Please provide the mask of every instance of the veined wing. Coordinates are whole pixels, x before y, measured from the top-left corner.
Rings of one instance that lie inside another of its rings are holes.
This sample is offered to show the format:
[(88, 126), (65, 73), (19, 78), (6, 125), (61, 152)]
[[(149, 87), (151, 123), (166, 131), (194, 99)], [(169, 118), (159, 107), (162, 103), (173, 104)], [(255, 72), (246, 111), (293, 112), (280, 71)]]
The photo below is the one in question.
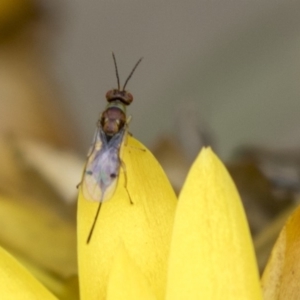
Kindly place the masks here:
[(119, 174), (120, 165), (119, 150), (125, 134), (125, 129), (122, 130), (114, 136), (108, 141), (102, 129), (98, 127), (93, 143), (85, 168), (82, 181), (82, 189), (84, 197), (88, 200), (102, 202), (110, 198), (115, 191)]

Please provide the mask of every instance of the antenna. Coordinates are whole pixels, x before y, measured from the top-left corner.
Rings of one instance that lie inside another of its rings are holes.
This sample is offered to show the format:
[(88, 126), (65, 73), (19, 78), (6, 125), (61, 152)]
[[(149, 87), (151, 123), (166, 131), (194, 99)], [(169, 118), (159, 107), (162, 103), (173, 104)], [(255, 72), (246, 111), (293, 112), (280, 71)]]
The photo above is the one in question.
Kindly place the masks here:
[(142, 61), (143, 57), (141, 58), (137, 61), (137, 62), (129, 75), (126, 80), (123, 87), (122, 91), (124, 91), (127, 84), (129, 80), (132, 76), (137, 67), (140, 63)]
[(117, 79), (118, 87), (118, 91), (120, 91), (120, 83), (118, 71), (116, 59), (114, 53), (115, 52), (112, 52), (113, 60), (114, 60), (115, 70), (116, 75)]

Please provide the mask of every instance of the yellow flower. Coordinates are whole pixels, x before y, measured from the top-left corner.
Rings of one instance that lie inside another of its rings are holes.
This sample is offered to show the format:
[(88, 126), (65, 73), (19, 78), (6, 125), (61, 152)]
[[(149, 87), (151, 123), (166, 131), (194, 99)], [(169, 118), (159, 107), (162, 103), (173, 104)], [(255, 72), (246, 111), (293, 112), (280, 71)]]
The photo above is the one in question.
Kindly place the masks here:
[(148, 150), (133, 138), (129, 136), (127, 145), (123, 147), (121, 156), (126, 165), (127, 179), (127, 189), (134, 204), (131, 204), (124, 186), (124, 174), (120, 175), (116, 192), (111, 199), (103, 204), (90, 245), (85, 243), (97, 209), (97, 203), (87, 202), (80, 193), (78, 207), (78, 251), (81, 299), (245, 299), (262, 299), (256, 262), (250, 235), (242, 205), (235, 187), (224, 166), (209, 148), (203, 150), (192, 167), (180, 196), (175, 218), (176, 199), (168, 181), (161, 169)]
[[(125, 177), (122, 168), (115, 193), (112, 198), (103, 204), (90, 244), (86, 242), (99, 203), (88, 202), (79, 192), (78, 213), (78, 257), (81, 300), (104, 299), (110, 300), (121, 299), (171, 300), (182, 299), (245, 299), (258, 300), (262, 298), (256, 261), (249, 231), (242, 205), (235, 187), (226, 169), (210, 148), (202, 150), (192, 167), (180, 195), (178, 204), (173, 191), (163, 171), (150, 152), (141, 144), (129, 135), (127, 143), (121, 150), (121, 156), (126, 166), (127, 185), (125, 189)], [(57, 299), (52, 294), (6, 252), (0, 248), (0, 281), (1, 299)], [(298, 243), (296, 238), (299, 222), (298, 217), (291, 220), (292, 227), (287, 227), (284, 240), (289, 242), (292, 255), (286, 262), (285, 272), (279, 274), (289, 274), (287, 270), (293, 265), (293, 257), (297, 255)], [(283, 282), (287, 292), (290, 277)], [(75, 299), (67, 294), (63, 299)]]

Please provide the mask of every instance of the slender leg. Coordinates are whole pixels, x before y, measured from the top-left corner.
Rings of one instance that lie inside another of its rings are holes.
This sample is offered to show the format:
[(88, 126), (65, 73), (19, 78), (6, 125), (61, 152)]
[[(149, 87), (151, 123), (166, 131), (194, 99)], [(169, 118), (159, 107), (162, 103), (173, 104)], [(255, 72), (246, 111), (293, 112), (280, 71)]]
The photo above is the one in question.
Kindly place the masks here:
[(98, 207), (93, 223), (88, 236), (86, 243), (89, 244), (90, 241), (95, 227), (98, 217), (102, 204), (102, 201), (100, 201)]
[(122, 170), (123, 168), (124, 174), (124, 180), (125, 178), (124, 182), (125, 181), (124, 183), (124, 187), (127, 193), (131, 204), (134, 204), (130, 196), (129, 192), (127, 188), (127, 174), (126, 167), (125, 163), (121, 160), (120, 161)]

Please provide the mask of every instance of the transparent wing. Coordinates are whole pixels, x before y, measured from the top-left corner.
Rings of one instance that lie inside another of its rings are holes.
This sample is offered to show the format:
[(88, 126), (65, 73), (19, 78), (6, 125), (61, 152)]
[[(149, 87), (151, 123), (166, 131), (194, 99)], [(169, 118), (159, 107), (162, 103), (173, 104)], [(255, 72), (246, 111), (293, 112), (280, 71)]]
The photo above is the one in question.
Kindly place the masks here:
[(80, 186), (81, 187), (84, 198), (91, 201), (100, 201), (102, 194), (101, 189), (94, 177), (89, 172), (90, 167), (98, 153), (101, 149), (102, 147), (102, 143), (100, 133), (100, 128), (97, 128), (94, 135), (91, 147), (90, 148), (87, 155), (87, 160), (84, 169)]
[(123, 130), (111, 138), (109, 142), (107, 142), (105, 135), (101, 128), (97, 129), (93, 144), (88, 157), (83, 176), (82, 183), (82, 190), (84, 197), (88, 200), (101, 202), (109, 199), (115, 191), (119, 174), (120, 164), (119, 151), (124, 135), (125, 131)]

